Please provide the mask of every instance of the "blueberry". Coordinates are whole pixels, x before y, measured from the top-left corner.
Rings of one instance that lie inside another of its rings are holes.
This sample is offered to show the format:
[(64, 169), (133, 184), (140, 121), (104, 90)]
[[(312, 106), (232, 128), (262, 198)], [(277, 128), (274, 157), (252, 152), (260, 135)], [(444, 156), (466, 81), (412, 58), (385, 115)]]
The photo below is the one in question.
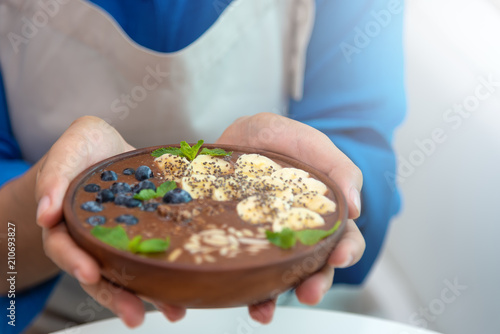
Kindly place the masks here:
[(143, 211), (153, 212), (156, 211), (159, 204), (154, 202), (149, 202), (151, 203), (145, 203), (142, 208)]
[(83, 203), (81, 206), (82, 209), (87, 211), (94, 212), (99, 212), (103, 210), (103, 206), (101, 204), (94, 201), (90, 201)]
[(116, 181), (118, 179), (118, 175), (113, 171), (104, 171), (101, 175), (101, 180), (106, 181)]
[(100, 216), (98, 215), (96, 216), (92, 216), (88, 218), (87, 218), (86, 222), (92, 226), (104, 225), (106, 221), (106, 219), (104, 216)]
[(174, 204), (185, 203), (190, 202), (192, 199), (191, 195), (186, 191), (180, 188), (176, 188), (172, 190), (168, 192), (167, 192), (163, 198), (163, 202), (170, 204)]
[(139, 207), (142, 206), (142, 202), (139, 200), (132, 198), (130, 198), (125, 201), (125, 206), (129, 208)]
[(125, 175), (133, 175), (135, 172), (136, 171), (132, 168), (128, 168), (124, 169), (122, 173)]
[(97, 202), (102, 203), (114, 201), (115, 196), (113, 192), (111, 190), (107, 189), (104, 189), (100, 191), (97, 196), (96, 199)]
[(84, 187), (84, 191), (89, 192), (99, 192), (100, 190), (100, 186), (96, 184), (88, 184)]
[(127, 225), (135, 225), (138, 223), (138, 219), (134, 216), (129, 214), (124, 214), (119, 216), (114, 220), (118, 223), (123, 223)]
[(141, 190), (148, 189), (156, 190), (156, 187), (153, 182), (152, 182), (148, 180), (144, 180), (133, 186), (132, 191), (135, 193), (139, 193)]
[(129, 184), (121, 182), (115, 182), (117, 183), (113, 183), (113, 184), (110, 188), (110, 189), (114, 194), (121, 193), (128, 193), (132, 192), (132, 190)]
[(142, 166), (138, 167), (135, 173), (135, 176), (138, 181), (142, 181), (153, 177), (153, 173), (151, 169), (147, 166)]
[(115, 197), (114, 202), (116, 205), (125, 206), (127, 201), (130, 199), (134, 199), (129, 195), (127, 195), (122, 193), (118, 193)]

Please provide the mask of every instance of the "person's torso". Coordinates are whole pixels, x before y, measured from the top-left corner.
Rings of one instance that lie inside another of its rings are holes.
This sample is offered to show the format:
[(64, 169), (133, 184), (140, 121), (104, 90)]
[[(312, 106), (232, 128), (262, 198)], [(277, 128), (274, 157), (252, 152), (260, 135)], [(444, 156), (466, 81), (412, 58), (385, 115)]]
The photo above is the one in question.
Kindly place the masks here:
[[(0, 63), (4, 78), (12, 127), (25, 159), (32, 162), (40, 158), (75, 119), (84, 115), (95, 115), (107, 120), (133, 145), (138, 147), (173, 144), (181, 140), (194, 141), (201, 139), (211, 143), (238, 117), (263, 112), (285, 113), (289, 98), (301, 98), (306, 49), (314, 18), (314, 0), (234, 0), (209, 29), (192, 43), (175, 52), (161, 53), (145, 48), (129, 38), (111, 16), (98, 7), (82, 0), (49, 0), (42, 2), (27, 0), (0, 0)], [(88, 298), (75, 281), (66, 277), (58, 287), (48, 305), (51, 321), (56, 323), (55, 328), (38, 328), (45, 332), (73, 324), (111, 316), (108, 312), (97, 312), (90, 320), (87, 313), (77, 312)], [(207, 0), (214, 4), (213, 10), (222, 10), (217, 1)]]
[(162, 53), (147, 49), (132, 41), (109, 15), (101, 9), (83, 0), (54, 0), (43, 2), (11, 0), (1, 0), (0, 5), (0, 57), (13, 130), (26, 160), (33, 162), (40, 158), (75, 119), (84, 115), (95, 115), (108, 121), (133, 145), (139, 147), (202, 139), (212, 143), (237, 117), (263, 112), (285, 112), (289, 96), (300, 98), (305, 52), (312, 24), (313, 0), (235, 0), (219, 17), (213, 25), (191, 44), (176, 52)]

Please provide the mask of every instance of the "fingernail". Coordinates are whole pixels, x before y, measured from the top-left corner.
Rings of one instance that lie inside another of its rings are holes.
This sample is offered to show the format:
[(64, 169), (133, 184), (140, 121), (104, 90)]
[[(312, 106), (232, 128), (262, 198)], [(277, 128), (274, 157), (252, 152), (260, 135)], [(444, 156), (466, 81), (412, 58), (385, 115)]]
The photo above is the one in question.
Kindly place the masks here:
[(81, 269), (75, 269), (73, 273), (74, 277), (81, 283), (85, 285), (89, 285), (90, 284), (83, 276), (80, 270)]
[(341, 265), (340, 264), (339, 268), (346, 268), (351, 266), (353, 262), (354, 259), (352, 255), (349, 255), (349, 256), (345, 262)]
[(357, 210), (358, 210), (358, 214), (361, 214), (361, 205), (360, 194), (358, 190), (354, 187), (350, 189), (350, 199), (354, 204)]
[(50, 197), (48, 196), (43, 196), (39, 202), (38, 205), (36, 216), (37, 222), (39, 221), (40, 217), (44, 215), (45, 211), (46, 212), (50, 205)]

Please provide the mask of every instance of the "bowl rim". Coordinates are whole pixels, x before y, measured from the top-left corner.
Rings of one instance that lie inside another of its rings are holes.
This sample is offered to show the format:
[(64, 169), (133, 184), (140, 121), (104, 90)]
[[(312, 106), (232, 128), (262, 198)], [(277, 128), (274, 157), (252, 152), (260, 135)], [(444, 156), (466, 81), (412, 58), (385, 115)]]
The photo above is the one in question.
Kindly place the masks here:
[[(266, 261), (259, 265), (253, 264), (248, 265), (243, 262), (237, 262), (230, 266), (207, 266), (163, 261), (120, 250), (96, 239), (78, 218), (76, 213), (73, 209), (73, 200), (79, 186), (97, 171), (103, 169), (119, 160), (149, 153), (157, 149), (165, 147), (180, 147), (179, 143), (172, 145), (160, 145), (147, 147), (129, 151), (113, 156), (96, 163), (79, 173), (71, 182), (63, 199), (63, 208), (64, 222), (67, 226), (68, 232), (76, 244), (80, 247), (72, 234), (74, 230), (88, 242), (101, 248), (105, 251), (122, 260), (131, 261), (139, 265), (153, 266), (165, 270), (183, 271), (197, 273), (209, 272), (220, 273), (241, 270), (256, 270), (277, 265), (283, 265), (289, 262), (295, 262), (299, 259), (311, 256), (321, 247), (328, 247), (329, 241), (344, 233), (348, 215), (348, 209), (346, 201), (339, 186), (326, 175), (315, 168), (294, 158), (271, 151), (238, 145), (206, 144), (202, 146), (210, 149), (217, 148), (245, 154), (261, 154), (273, 160), (283, 161), (293, 167), (305, 170), (324, 183), (334, 195), (339, 213), (338, 219), (341, 223), (337, 231), (305, 250), (292, 255), (286, 258), (277, 258), (271, 261)], [(336, 247), (337, 242), (331, 247)]]

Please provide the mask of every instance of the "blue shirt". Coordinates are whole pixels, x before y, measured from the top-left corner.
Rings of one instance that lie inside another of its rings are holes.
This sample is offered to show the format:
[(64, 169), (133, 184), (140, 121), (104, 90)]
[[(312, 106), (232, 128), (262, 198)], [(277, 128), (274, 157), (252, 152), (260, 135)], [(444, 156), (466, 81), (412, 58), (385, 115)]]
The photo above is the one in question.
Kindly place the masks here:
[[(316, 0), (317, 7), (315, 24), (307, 54), (304, 97), (301, 101), (290, 101), (289, 117), (322, 130), (364, 173), (364, 184), (362, 194), (362, 216), (356, 221), (364, 236), (367, 246), (365, 254), (359, 263), (348, 269), (336, 270), (334, 283), (361, 284), (378, 255), (390, 218), (398, 211), (400, 203), (394, 182), (395, 158), (391, 145), (395, 128), (402, 120), (406, 109), (404, 89), (402, 32), (403, 28), (402, 0), (371, 0), (349, 1)], [(186, 1), (182, 0), (92, 0), (93, 3), (109, 13), (132, 39), (145, 47), (162, 52), (172, 52), (183, 48), (191, 43), (210, 27), (231, 0)], [(22, 160), (22, 155), (11, 130), (3, 86), (0, 79), (0, 185), (25, 171), (30, 167)], [(55, 284), (53, 280), (16, 296), (16, 328), (7, 327), (5, 317), (0, 328), (19, 333), (40, 310)], [(8, 299), (2, 297), (1, 306), (4, 311), (7, 306)]]

